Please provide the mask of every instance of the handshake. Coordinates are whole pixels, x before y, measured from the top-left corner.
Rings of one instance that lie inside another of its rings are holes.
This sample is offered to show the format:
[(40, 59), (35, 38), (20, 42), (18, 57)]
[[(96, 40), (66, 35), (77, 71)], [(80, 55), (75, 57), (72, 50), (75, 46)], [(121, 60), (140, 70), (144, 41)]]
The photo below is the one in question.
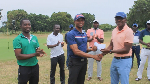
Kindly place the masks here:
[[(101, 49), (100, 51), (103, 53), (95, 55), (94, 54), (93, 59), (94, 59), (98, 61), (101, 61), (102, 57), (107, 54), (110, 53), (110, 50), (106, 49)], [(91, 50), (93, 51), (97, 51), (97, 47), (95, 46), (93, 46)]]

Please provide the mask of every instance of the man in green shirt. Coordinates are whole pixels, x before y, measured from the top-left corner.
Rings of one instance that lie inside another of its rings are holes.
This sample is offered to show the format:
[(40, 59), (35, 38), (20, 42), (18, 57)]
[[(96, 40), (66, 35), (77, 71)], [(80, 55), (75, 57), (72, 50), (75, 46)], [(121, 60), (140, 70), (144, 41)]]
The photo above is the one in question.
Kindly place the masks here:
[(28, 80), (29, 82), (29, 84), (38, 84), (39, 78), (39, 68), (38, 61), (36, 57), (37, 56), (42, 57), (45, 53), (44, 51), (39, 48), (39, 45), (38, 40), (36, 36), (32, 35), (29, 33), (31, 29), (31, 24), (29, 20), (27, 19), (22, 19), (20, 23), (20, 28), (22, 29), (22, 33), (16, 37), (13, 41), (13, 46), (16, 58), (17, 58), (17, 62), (19, 66), (18, 73), (18, 84), (27, 84)]

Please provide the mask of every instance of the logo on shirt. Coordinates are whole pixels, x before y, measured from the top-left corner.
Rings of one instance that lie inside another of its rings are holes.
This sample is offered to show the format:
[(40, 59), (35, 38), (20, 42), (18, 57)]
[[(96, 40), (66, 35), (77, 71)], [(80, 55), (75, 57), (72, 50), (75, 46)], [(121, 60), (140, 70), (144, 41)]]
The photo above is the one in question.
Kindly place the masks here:
[(36, 43), (36, 40), (32, 40), (32, 42)]

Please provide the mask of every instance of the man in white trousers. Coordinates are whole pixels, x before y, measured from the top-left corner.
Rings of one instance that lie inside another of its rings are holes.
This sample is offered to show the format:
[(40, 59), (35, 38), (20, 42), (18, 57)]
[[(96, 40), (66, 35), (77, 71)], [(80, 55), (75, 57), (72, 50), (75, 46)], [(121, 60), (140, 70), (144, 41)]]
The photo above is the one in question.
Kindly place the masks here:
[(148, 57), (148, 64), (147, 73), (148, 81), (150, 81), (150, 20), (148, 21), (147, 21), (146, 25), (147, 23), (147, 28), (141, 31), (141, 33), (139, 37), (139, 40), (142, 45), (142, 47), (143, 47), (141, 51), (141, 56), (140, 54), (141, 57), (140, 66), (139, 66), (137, 74), (138, 78), (134, 79), (137, 81), (141, 80), (142, 78), (142, 74), (144, 67), (147, 57)]
[[(91, 48), (93, 47), (95, 42), (98, 42), (96, 43), (100, 44), (104, 42), (104, 34), (103, 30), (102, 30), (98, 28), (99, 26), (99, 22), (96, 20), (93, 21), (93, 27), (95, 27), (87, 30), (87, 35), (90, 49)], [(93, 65), (94, 59), (92, 58), (88, 58), (88, 76), (87, 80), (90, 81), (88, 80), (92, 79), (93, 71)], [(97, 76), (98, 80), (102, 81), (100, 80), (102, 80), (101, 75), (102, 72), (101, 61), (96, 61), (97, 63)], [(99, 53), (100, 49), (99, 52), (97, 48), (97, 51), (93, 51), (89, 52), (89, 54), (96, 55), (97, 54), (101, 54)]]

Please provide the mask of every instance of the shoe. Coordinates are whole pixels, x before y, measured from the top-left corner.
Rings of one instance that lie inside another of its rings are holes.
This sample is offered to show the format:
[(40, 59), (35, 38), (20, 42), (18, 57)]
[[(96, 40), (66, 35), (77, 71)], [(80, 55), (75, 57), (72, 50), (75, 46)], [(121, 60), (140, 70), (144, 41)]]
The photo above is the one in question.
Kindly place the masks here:
[(150, 81), (150, 79), (147, 80)]
[(89, 77), (88, 76), (87, 81), (89, 81), (93, 78)]
[(141, 80), (141, 78), (136, 78), (135, 81), (137, 81)]
[(98, 80), (100, 81), (104, 80), (100, 77), (98, 77)]

